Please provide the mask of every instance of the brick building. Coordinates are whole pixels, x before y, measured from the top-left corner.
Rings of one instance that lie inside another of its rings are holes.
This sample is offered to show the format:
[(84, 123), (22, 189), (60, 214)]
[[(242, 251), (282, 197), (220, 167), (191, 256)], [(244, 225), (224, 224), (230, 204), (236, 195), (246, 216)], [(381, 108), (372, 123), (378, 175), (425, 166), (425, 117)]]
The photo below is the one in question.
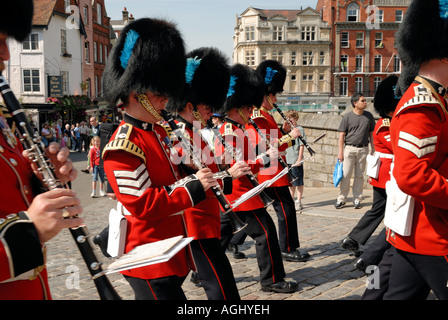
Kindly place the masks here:
[(326, 0), (318, 0), (316, 10), (321, 12), (322, 18), (331, 26), (332, 50), (332, 86), (333, 104), (347, 105), (348, 99), (354, 92), (361, 92), (368, 97), (372, 97), (380, 81), (391, 74), (401, 74), (401, 64), (394, 44), (395, 33), (398, 29), (407, 8), (412, 0), (368, 0), (364, 1)]

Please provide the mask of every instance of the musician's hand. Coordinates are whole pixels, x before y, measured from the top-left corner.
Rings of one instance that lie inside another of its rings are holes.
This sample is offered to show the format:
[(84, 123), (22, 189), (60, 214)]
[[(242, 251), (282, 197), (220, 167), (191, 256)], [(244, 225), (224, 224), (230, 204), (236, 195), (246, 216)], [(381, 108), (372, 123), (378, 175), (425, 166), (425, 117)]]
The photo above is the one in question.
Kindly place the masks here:
[(278, 159), (279, 155), (278, 149), (276, 148), (271, 147), (267, 152), (267, 153), (269, 156), (271, 160), (272, 162), (273, 160), (274, 159)]
[(232, 176), (233, 179), (237, 179), (240, 177), (251, 173), (251, 170), (249, 166), (246, 162), (242, 161), (238, 161), (240, 162), (236, 162), (232, 167), (228, 169), (228, 171)]
[(285, 132), (289, 132), (291, 129), (291, 127), (288, 122), (285, 121), (282, 126), (282, 131)]
[(203, 186), (203, 187), (206, 192), (209, 188), (218, 184), (217, 180), (213, 177), (213, 175), (212, 171), (208, 168), (203, 168), (195, 173), (196, 176), (199, 180)]
[(296, 139), (296, 138), (301, 136), (301, 133), (299, 129), (297, 128), (295, 128), (289, 132), (289, 134), (292, 138)]
[(58, 178), (64, 183), (75, 180), (77, 176), (77, 171), (74, 167), (72, 162), (69, 158), (70, 153), (68, 148), (64, 147), (60, 148), (60, 144), (53, 142), (49, 144), (46, 150), (46, 154), (55, 168), (55, 172)]
[[(43, 193), (35, 197), (27, 211), (28, 215), (33, 222), (38, 233), (41, 244), (48, 241), (58, 234), (62, 229), (78, 227), (84, 223), (83, 219), (76, 216), (82, 212), (82, 208), (80, 205), (80, 199), (76, 197), (76, 193), (72, 190), (62, 188), (59, 188)], [(72, 217), (69, 219), (65, 218)]]

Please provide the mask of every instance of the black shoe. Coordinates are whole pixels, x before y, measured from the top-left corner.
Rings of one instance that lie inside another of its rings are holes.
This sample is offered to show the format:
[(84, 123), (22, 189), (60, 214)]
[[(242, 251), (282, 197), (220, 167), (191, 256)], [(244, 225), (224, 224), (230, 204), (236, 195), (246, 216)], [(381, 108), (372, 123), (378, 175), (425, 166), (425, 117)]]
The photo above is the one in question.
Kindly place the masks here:
[(198, 273), (193, 271), (191, 275), (190, 281), (194, 284), (196, 285), (194, 286), (200, 287), (202, 286), (201, 282), (198, 276)]
[(280, 282), (265, 286), (262, 286), (262, 291), (266, 292), (285, 293), (290, 293), (294, 292), (298, 289), (298, 285), (297, 282), (293, 281), (283, 281), (281, 282)]
[(287, 261), (294, 262), (302, 262), (307, 261), (310, 257), (311, 256), (307, 253), (301, 253), (297, 250), (287, 253), (282, 252), (281, 254), (283, 259)]
[(364, 273), (366, 272), (367, 265), (365, 261), (361, 258), (360, 258), (356, 260), (354, 264), (354, 267), (360, 271)]
[(230, 251), (235, 259), (245, 259), (246, 257), (244, 253), (240, 252), (239, 253), (238, 246), (231, 243), (229, 243), (228, 247), (228, 251)]
[(359, 257), (362, 253), (363, 252), (359, 250), (359, 245), (356, 241), (349, 237), (346, 237), (342, 242), (341, 247), (352, 252), (352, 253), (355, 257)]
[(336, 209), (341, 209), (345, 204), (345, 202), (337, 201), (334, 206), (335, 206)]
[(82, 169), (81, 171), (87, 174), (89, 173), (89, 170), (85, 169)]
[[(105, 257), (112, 257), (108, 254), (107, 250), (108, 240), (106, 236), (105, 238), (102, 232), (99, 234), (93, 237), (92, 242), (93, 240), (93, 243), (99, 246), (101, 251)], [(105, 235), (107, 236), (107, 234)]]

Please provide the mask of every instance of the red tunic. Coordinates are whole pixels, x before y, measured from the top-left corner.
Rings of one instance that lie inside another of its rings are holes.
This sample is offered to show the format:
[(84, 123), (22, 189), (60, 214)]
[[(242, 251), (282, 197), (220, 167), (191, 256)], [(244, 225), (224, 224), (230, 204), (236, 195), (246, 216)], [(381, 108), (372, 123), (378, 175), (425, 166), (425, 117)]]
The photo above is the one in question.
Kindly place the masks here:
[[(394, 175), (401, 190), (415, 198), (415, 204), (412, 227), (410, 236), (391, 235), (388, 240), (396, 247), (404, 251), (425, 255), (441, 256), (448, 255), (448, 160), (448, 125), (446, 117), (446, 101), (438, 94), (434, 94), (415, 81), (405, 93), (396, 109), (391, 125), (391, 133), (392, 147), (395, 155), (394, 166)], [(438, 104), (439, 98), (443, 105)]]
[[(245, 132), (244, 126), (240, 127), (233, 123), (225, 122), (220, 129), (220, 133), (225, 140), (227, 145), (232, 147), (234, 150), (238, 161), (246, 161), (251, 169), (252, 174), (257, 174), (264, 165), (264, 160), (261, 158), (257, 158), (256, 154)], [(247, 176), (243, 176), (233, 181), (232, 193), (226, 196), (231, 203), (240, 198), (245, 193), (254, 187)], [(256, 196), (247, 201), (244, 202), (234, 209), (234, 212), (255, 210), (264, 207), (264, 204), (260, 197)], [(216, 156), (219, 157), (224, 153), (224, 146), (218, 141), (216, 141)], [(230, 161), (226, 159), (226, 163), (233, 165), (234, 161)]]
[[(191, 208), (186, 209), (184, 213), (188, 236), (196, 239), (220, 238), (221, 236), (220, 228), (221, 224), (220, 215), (220, 205), (212, 190), (210, 188), (206, 193), (206, 199), (195, 206)], [(200, 150), (196, 153), (198, 157), (202, 157), (202, 161), (214, 173), (220, 171), (214, 159), (214, 155), (205, 141), (201, 137), (199, 132), (195, 130), (194, 135), (190, 124), (180, 123), (176, 121), (181, 128), (185, 131), (184, 134), (185, 138), (190, 138), (190, 142), (195, 146), (200, 145)], [(180, 143), (176, 143), (176, 148), (181, 150)], [(188, 157), (187, 160), (191, 162)]]
[(393, 157), (390, 136), (390, 118), (382, 118), (377, 121), (374, 131), (373, 136), (373, 142), (376, 154), (379, 153), (380, 157), (380, 166), (378, 176), (378, 178), (369, 178), (369, 182), (372, 186), (385, 189), (385, 183), (390, 180), (390, 168), (392, 161)]
[[(193, 177), (179, 181), (178, 167), (172, 164), (170, 160), (170, 150), (164, 139), (168, 139), (167, 133), (162, 126), (156, 124), (144, 123), (125, 114), (125, 120), (120, 125), (103, 152), (104, 166), (108, 179), (118, 199), (131, 214), (126, 217), (128, 224), (125, 252), (128, 252), (137, 246), (181, 235), (186, 235), (182, 211), (198, 203), (206, 197), (201, 183)], [(176, 275), (185, 277), (191, 268), (191, 257), (188, 256), (187, 249), (183, 249), (167, 262), (121, 272), (129, 276), (145, 279), (151, 279)]]
[[(22, 156), (22, 148), (18, 140), (15, 148), (9, 145), (2, 134), (0, 134), (0, 165), (1, 169), (0, 182), (0, 261), (0, 300), (11, 299), (40, 299), (51, 299), (47, 278), (47, 273), (44, 264), (44, 254), (33, 224), (25, 213), (17, 213), (27, 210), (34, 196), (32, 189), (32, 180), (33, 174), (29, 161)], [(23, 278), (27, 280), (17, 280)], [(29, 280), (30, 275), (32, 280)]]
[[(288, 135), (284, 135), (278, 127), (277, 123), (272, 115), (267, 112), (264, 108), (257, 109), (255, 108), (253, 112), (252, 120), (253, 120), (271, 144), (274, 142), (278, 142), (278, 149), (279, 153), (285, 152), (288, 147), (292, 146), (294, 140)], [(261, 169), (258, 178), (260, 183), (271, 179), (283, 170), (283, 168), (277, 160), (277, 166), (273, 166)], [(256, 140), (255, 128), (251, 125), (247, 125), (248, 132), (250, 132), (250, 137), (252, 145), (256, 145), (260, 143), (264, 143), (264, 148), (266, 148), (266, 143)], [(287, 174), (276, 181), (271, 187), (289, 186), (290, 184)], [(281, 156), (286, 163), (284, 155)]]

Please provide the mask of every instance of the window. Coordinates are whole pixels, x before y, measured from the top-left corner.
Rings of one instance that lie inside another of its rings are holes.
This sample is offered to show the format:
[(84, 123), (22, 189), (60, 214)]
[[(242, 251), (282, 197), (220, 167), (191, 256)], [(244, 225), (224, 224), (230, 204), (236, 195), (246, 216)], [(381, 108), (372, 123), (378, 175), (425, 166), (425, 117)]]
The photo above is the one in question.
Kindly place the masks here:
[(65, 94), (69, 94), (69, 72), (67, 71), (61, 71), (62, 79), (62, 85), (63, 93)]
[(22, 44), (23, 51), (24, 50), (37, 50), (39, 49), (38, 34), (34, 33), (32, 33), (26, 38)]
[(62, 54), (67, 53), (67, 40), (66, 31), (65, 29), (61, 29), (60, 36), (61, 34), (61, 52)]
[(363, 64), (363, 56), (361, 55), (356, 55), (355, 60), (355, 72), (362, 72)]
[(356, 47), (359, 48), (363, 48), (364, 46), (364, 32), (357, 32), (356, 35)]
[(66, 13), (70, 13), (71, 12), (70, 7), (70, 0), (64, 0), (64, 9)]
[(107, 60), (108, 56), (108, 49), (107, 45), (104, 45), (104, 56), (105, 62)]
[(374, 91), (375, 93), (377, 89), (382, 80), (382, 78), (380, 77), (375, 77), (374, 80)]
[(95, 97), (99, 97), (99, 91), (98, 80), (98, 76), (95, 76), (94, 79), (95, 93)]
[(86, 81), (86, 95), (89, 97), (91, 97), (91, 80), (89, 77)]
[(101, 25), (102, 23), (102, 5), (98, 3), (97, 4), (97, 23)]
[(396, 72), (400, 72), (401, 70), (401, 65), (399, 57), (396, 55), (394, 55), (394, 62), (393, 71)]
[(292, 51), (291, 54), (291, 65), (294, 66), (296, 65), (297, 61), (297, 53), (296, 51)]
[(306, 66), (309, 65), (313, 65), (313, 52), (311, 51), (305, 51), (303, 52), (302, 61), (302, 65)]
[(303, 74), (302, 77), (302, 92), (312, 92), (313, 90), (313, 74)]
[(248, 50), (247, 52), (246, 50), (246, 55), (245, 57), (246, 61), (246, 65), (250, 66), (254, 66), (255, 64), (255, 55), (254, 50)]
[(375, 33), (375, 47), (378, 48), (383, 48), (383, 33)]
[(304, 41), (312, 41), (316, 40), (316, 27), (314, 26), (303, 26), (302, 29), (301, 36), (301, 40)]
[(267, 52), (266, 51), (262, 51), (261, 56), (261, 61), (263, 61), (267, 60)]
[(319, 56), (319, 63), (320, 65), (324, 65), (325, 63), (325, 53), (324, 51), (320, 51)]
[(103, 46), (100, 42), (99, 47), (99, 62), (102, 63), (103, 63)]
[(355, 22), (358, 21), (359, 7), (357, 4), (353, 3), (351, 3), (347, 8), (347, 21), (351, 22)]
[(376, 17), (378, 22), (383, 22), (384, 20), (384, 10), (376, 10)]
[(340, 80), (340, 96), (347, 96), (348, 94), (348, 78), (346, 77), (341, 77)]
[(363, 92), (363, 78), (361, 77), (356, 77), (355, 80), (355, 91), (358, 92)]
[(282, 26), (274, 26), (273, 29), (273, 40), (276, 41), (282, 41), (283, 39), (283, 30)]
[(396, 10), (395, 13), (395, 22), (402, 22), (403, 16), (403, 11), (401, 10)]
[(89, 13), (88, 7), (86, 4), (84, 7), (84, 23), (87, 25), (89, 25), (89, 16), (88, 12)]
[(254, 41), (255, 39), (255, 27), (253, 26), (249, 26), (245, 28), (246, 37), (246, 41)]
[(283, 52), (281, 51), (274, 51), (272, 54), (272, 59), (277, 61), (281, 63), (283, 63)]
[(23, 92), (29, 93), (40, 92), (40, 71), (37, 69), (24, 69), (22, 75), (23, 73), (23, 80), (22, 78), (23, 84)]
[(85, 49), (84, 47), (85, 54), (84, 52), (85, 56), (85, 63), (90, 64), (90, 46), (88, 41), (86, 41), (84, 45)]
[(343, 72), (347, 72), (348, 66), (348, 55), (341, 55), (341, 71)]
[(382, 56), (380, 55), (375, 55), (374, 60), (374, 72), (381, 72), (382, 58)]
[(341, 47), (344, 48), (348, 48), (349, 46), (349, 33), (347, 32), (342, 32), (341, 35)]
[(94, 42), (94, 49), (93, 47), (94, 53), (93, 51), (94, 57), (94, 62), (97, 62), (98, 60), (98, 53), (97, 46), (97, 42)]

